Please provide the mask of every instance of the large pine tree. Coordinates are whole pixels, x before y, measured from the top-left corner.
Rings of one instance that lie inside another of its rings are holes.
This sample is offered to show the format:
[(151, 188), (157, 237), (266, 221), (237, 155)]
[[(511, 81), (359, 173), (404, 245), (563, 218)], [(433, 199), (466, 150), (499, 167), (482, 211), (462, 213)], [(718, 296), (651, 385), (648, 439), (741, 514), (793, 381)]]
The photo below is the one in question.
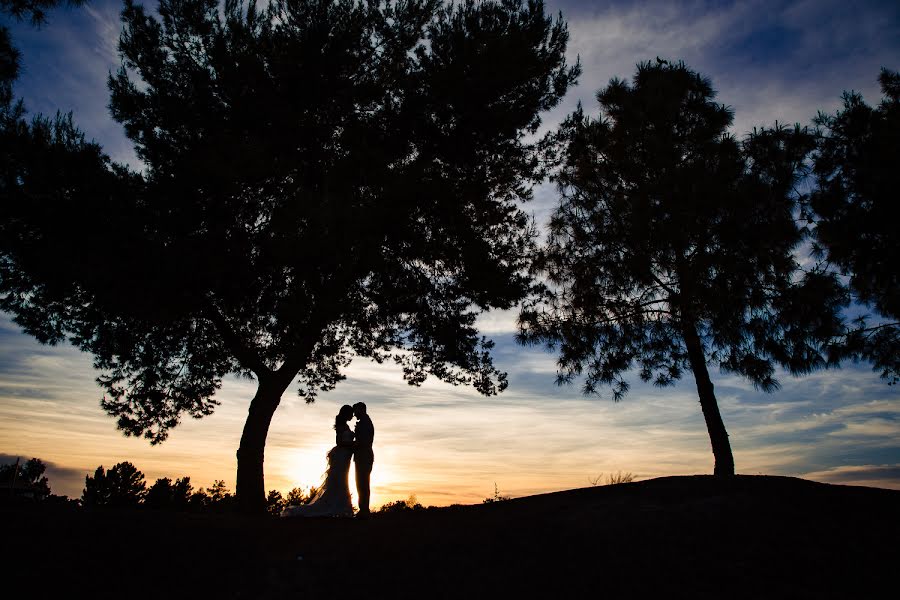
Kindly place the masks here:
[(815, 139), (803, 129), (778, 127), (755, 132), (741, 142), (728, 133), (733, 113), (717, 102), (710, 82), (683, 65), (660, 61), (639, 65), (632, 83), (614, 78), (597, 96), (602, 112), (592, 119), (580, 107), (564, 124), (560, 133), (564, 148), (556, 181), (562, 198), (551, 220), (549, 238), (535, 263), (535, 271), (547, 278), (547, 292), (522, 310), (520, 342), (545, 344), (558, 350), (559, 380), (566, 383), (583, 374), (586, 394), (611, 385), (616, 401), (630, 389), (624, 375), (637, 366), (641, 380), (669, 386), (688, 369), (694, 376), (714, 455), (716, 475), (733, 475), (734, 463), (728, 435), (719, 410), (708, 364), (745, 377), (766, 392), (776, 389), (775, 366), (780, 364), (796, 374), (827, 364), (822, 340), (840, 330), (839, 312), (846, 299), (834, 276), (803, 270), (794, 254), (806, 233), (796, 220), (799, 197), (795, 188)]
[(847, 354), (869, 360), (891, 384), (900, 381), (900, 241), (896, 226), (900, 219), (900, 196), (898, 192), (897, 175), (900, 168), (900, 73), (884, 69), (878, 77), (884, 97), (878, 106), (869, 106), (858, 92), (845, 92), (841, 109), (832, 114), (820, 113), (815, 120), (821, 133), (815, 159), (816, 186), (809, 201), (816, 221), (815, 234), (823, 256), (843, 274), (849, 277), (849, 286), (858, 302), (873, 308), (878, 315), (860, 319), (841, 341)]
[(354, 355), (399, 362), (409, 383), (419, 384), (430, 374), (453, 384), (470, 384), (487, 396), (505, 388), (505, 376), (491, 365), (490, 342), (479, 337), (473, 323), (480, 309), (513, 307), (530, 289), (526, 260), (535, 235), (520, 205), (541, 175), (541, 159), (533, 139), (543, 111), (555, 106), (579, 72), (565, 63), (566, 24), (546, 16), (541, 1), (337, 0), (275, 0), (264, 10), (227, 1), (223, 11), (216, 0), (162, 0), (157, 19), (129, 0), (123, 12), (122, 69), (110, 78), (112, 113), (124, 126), (147, 170), (139, 175), (114, 166), (65, 122), (17, 129), (22, 150), (4, 170), (0, 302), (30, 334), (47, 343), (68, 339), (93, 355), (106, 394), (102, 405), (124, 432), (161, 442), (184, 414), (198, 417), (211, 413), (222, 377), (230, 373), (252, 376), (258, 383), (238, 450), (237, 495), (245, 509), (265, 509), (263, 470), (266, 435), (283, 393), (296, 380), (305, 398), (333, 387)]

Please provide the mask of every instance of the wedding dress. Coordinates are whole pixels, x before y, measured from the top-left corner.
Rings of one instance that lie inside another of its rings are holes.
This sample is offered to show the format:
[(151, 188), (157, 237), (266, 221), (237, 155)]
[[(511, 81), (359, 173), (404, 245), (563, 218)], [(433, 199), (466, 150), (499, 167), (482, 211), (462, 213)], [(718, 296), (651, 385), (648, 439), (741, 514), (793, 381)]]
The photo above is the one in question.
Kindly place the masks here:
[(353, 516), (353, 511), (348, 480), (349, 469), (353, 451), (353, 432), (346, 426), (336, 433), (336, 444), (326, 455), (328, 465), (323, 481), (313, 499), (307, 504), (303, 505), (286, 507), (280, 514), (284, 517)]

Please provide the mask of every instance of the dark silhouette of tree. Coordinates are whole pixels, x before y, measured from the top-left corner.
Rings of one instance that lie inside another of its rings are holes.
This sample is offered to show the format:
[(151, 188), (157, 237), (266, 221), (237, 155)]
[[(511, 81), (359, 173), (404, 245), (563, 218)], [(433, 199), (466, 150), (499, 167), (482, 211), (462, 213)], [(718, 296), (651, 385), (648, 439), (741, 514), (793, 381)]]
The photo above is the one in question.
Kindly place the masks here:
[(146, 507), (155, 509), (178, 510), (186, 510), (189, 505), (190, 497), (193, 492), (193, 488), (189, 477), (179, 478), (174, 482), (169, 478), (166, 477), (157, 479), (155, 483), (149, 488), (143, 502)]
[(824, 341), (840, 329), (839, 311), (847, 302), (835, 277), (818, 271), (803, 273), (794, 254), (805, 233), (796, 220), (799, 197), (795, 189), (815, 140), (806, 130), (777, 126), (752, 133), (741, 143), (726, 132), (733, 119), (731, 110), (717, 102), (710, 82), (683, 65), (659, 60), (639, 65), (632, 84), (615, 78), (597, 95), (602, 115), (592, 119), (579, 108), (562, 125), (559, 138), (565, 145), (556, 179), (562, 199), (551, 220), (548, 241), (535, 262), (535, 271), (548, 277), (547, 293), (523, 307), (520, 317), (521, 343), (543, 343), (558, 351), (559, 383), (567, 383), (584, 374), (584, 393), (596, 393), (599, 386), (611, 386), (616, 401), (630, 389), (622, 375), (637, 365), (641, 380), (669, 386), (688, 369), (693, 373), (712, 446), (717, 476), (734, 474), (733, 455), (706, 365), (717, 364), (722, 371), (741, 375), (766, 392), (776, 389), (775, 364), (797, 375), (829, 363)]
[(177, 479), (172, 486), (172, 505), (175, 510), (186, 510), (189, 506), (191, 496), (193, 492), (193, 487), (190, 481), (190, 477), (183, 477)]
[(0, 116), (8, 119), (8, 113), (11, 112), (13, 96), (13, 84), (19, 75), (21, 53), (13, 46), (11, 36), (7, 27), (0, 27)]
[[(526, 259), (535, 234), (518, 202), (530, 198), (530, 185), (542, 178), (541, 145), (533, 140), (542, 112), (556, 105), (579, 71), (565, 64), (567, 32), (564, 22), (546, 17), (542, 2), (499, 1), (446, 3), (436, 0), (372, 3), (349, 0), (273, 1), (264, 12), (229, 0), (222, 13), (216, 0), (163, 0), (156, 20), (130, 1), (125, 4), (121, 70), (110, 78), (112, 115), (123, 124), (147, 170), (140, 176), (117, 167), (64, 123), (23, 140), (28, 157), (5, 168), (0, 303), (29, 334), (46, 343), (67, 339), (94, 356), (105, 395), (102, 405), (127, 435), (142, 435), (161, 443), (184, 414), (197, 418), (212, 413), (221, 379), (229, 373), (251, 376), (258, 382), (238, 450), (237, 494), (247, 510), (265, 510), (264, 449), (269, 425), (284, 391), (296, 379), (306, 400), (334, 387), (353, 356), (398, 362), (409, 384), (420, 385), (428, 375), (490, 395), (506, 388), (506, 378), (491, 364), (491, 342), (478, 336), (474, 323), (479, 310), (511, 307), (530, 290)], [(59, 146), (85, 163), (79, 171), (66, 171), (75, 160), (35, 177)]]
[(900, 378), (900, 240), (896, 225), (900, 220), (900, 206), (896, 176), (900, 167), (900, 74), (884, 69), (879, 78), (884, 97), (877, 107), (869, 106), (857, 92), (844, 92), (843, 107), (833, 115), (820, 113), (815, 120), (821, 132), (814, 170), (817, 186), (810, 198), (810, 205), (814, 213), (816, 238), (821, 254), (849, 278), (849, 284), (857, 300), (872, 307), (889, 320), (874, 325), (862, 318), (846, 338), (846, 350), (851, 355), (869, 359), (888, 381), (895, 384)]
[(190, 482), (190, 478), (186, 477), (176, 481), (173, 485), (173, 492), (174, 498), (173, 507), (177, 510), (187, 509), (194, 512), (222, 512), (231, 510), (234, 505), (235, 497), (230, 491), (223, 480), (215, 480), (211, 487), (194, 489)]
[(212, 503), (223, 502), (231, 495), (227, 486), (223, 480), (215, 480), (213, 485), (206, 489)]
[(32, 25), (37, 26), (44, 25), (47, 21), (47, 11), (64, 4), (71, 6), (80, 6), (84, 4), (86, 0), (68, 0), (64, 1), (56, 0), (0, 0), (0, 11), (4, 12), (19, 20), (28, 19)]
[[(59, 261), (85, 265), (85, 273), (104, 271), (102, 253), (109, 255), (108, 232), (120, 229), (113, 216), (120, 214), (127, 219), (135, 215), (122, 212), (121, 204), (113, 204), (112, 197), (125, 191), (121, 183), (139, 181), (122, 168), (111, 164), (98, 145), (85, 141), (84, 135), (74, 126), (71, 116), (58, 114), (53, 119), (38, 115), (29, 122), (24, 119), (25, 108), (22, 102), (13, 102), (12, 85), (18, 75), (20, 54), (12, 45), (8, 30), (0, 27), (0, 257), (0, 309), (9, 311), (17, 303), (21, 309), (17, 319), (26, 331), (31, 331), (43, 342), (54, 343), (62, 338), (60, 323), (49, 325), (53, 311), (43, 303), (55, 303), (71, 274), (63, 275)], [(0, 0), (0, 10), (17, 18), (27, 18), (35, 25), (46, 23), (46, 11), (62, 3), (55, 0)], [(117, 269), (126, 267), (126, 263), (114, 264), (114, 260), (106, 266)], [(82, 233), (68, 231), (67, 220)], [(44, 275), (31, 280), (26, 271)], [(67, 3), (79, 6), (80, 0)], [(85, 252), (76, 251), (81, 246)]]
[(285, 507), (288, 506), (296, 506), (310, 503), (319, 490), (314, 486), (310, 486), (308, 490), (304, 491), (304, 488), (296, 487), (290, 490), (284, 500)]
[(144, 474), (128, 461), (124, 461), (116, 464), (106, 472), (102, 465), (97, 468), (93, 476), (87, 475), (85, 479), (85, 486), (82, 496), (83, 505), (87, 507), (101, 506), (116, 507), (134, 507), (140, 504), (147, 492)]
[(86, 507), (107, 506), (109, 503), (109, 486), (107, 482), (105, 470), (101, 464), (95, 471), (93, 476), (87, 475), (85, 478), (85, 486), (82, 493), (82, 505)]
[(424, 510), (426, 508), (419, 503), (415, 495), (411, 495), (407, 500), (398, 500), (386, 503), (379, 508), (376, 512), (380, 514), (390, 514), (405, 513)]
[(203, 487), (192, 491), (189, 497), (188, 506), (189, 509), (194, 512), (202, 512), (206, 510), (210, 503), (209, 493)]
[(39, 501), (47, 499), (51, 494), (50, 486), (47, 478), (44, 474), (47, 466), (38, 458), (32, 458), (23, 464), (16, 463), (0, 465), (0, 494), (6, 493), (13, 486), (19, 489), (27, 488), (34, 500)]
[(276, 490), (270, 490), (267, 495), (266, 502), (266, 509), (268, 513), (274, 516), (279, 516), (282, 511), (285, 507), (286, 503), (280, 491)]
[(173, 487), (171, 478), (163, 477), (165, 478), (158, 478), (148, 490), (144, 498), (144, 506), (149, 508), (158, 509), (171, 509), (173, 504)]
[[(191, 500), (194, 490), (190, 482), (190, 477), (179, 478), (173, 482), (169, 477), (163, 477), (156, 480), (153, 485), (148, 488), (143, 498), (143, 506), (153, 509), (175, 511), (185, 511), (191, 507)], [(204, 491), (199, 503), (204, 511), (213, 501), (211, 495), (208, 491)], [(219, 489), (216, 484), (210, 490), (215, 488), (218, 495), (216, 500), (221, 500), (221, 495), (228, 495), (227, 490), (222, 482), (222, 494), (219, 494)]]
[(207, 496), (205, 506), (208, 511), (215, 512), (224, 512), (233, 508), (235, 497), (231, 494), (229, 489), (223, 480), (215, 480), (211, 487), (206, 488)]

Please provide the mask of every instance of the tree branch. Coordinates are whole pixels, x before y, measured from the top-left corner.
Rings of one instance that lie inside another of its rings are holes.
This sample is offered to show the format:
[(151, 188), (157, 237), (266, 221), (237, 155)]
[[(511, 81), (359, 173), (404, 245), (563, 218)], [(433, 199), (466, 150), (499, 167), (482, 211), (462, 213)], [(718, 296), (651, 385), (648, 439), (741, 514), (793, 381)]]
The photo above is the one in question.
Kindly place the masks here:
[(264, 362), (259, 355), (244, 343), (228, 323), (217, 307), (210, 303), (206, 312), (207, 316), (219, 332), (225, 344), (242, 366), (252, 371), (259, 377), (272, 376), (272, 371)]

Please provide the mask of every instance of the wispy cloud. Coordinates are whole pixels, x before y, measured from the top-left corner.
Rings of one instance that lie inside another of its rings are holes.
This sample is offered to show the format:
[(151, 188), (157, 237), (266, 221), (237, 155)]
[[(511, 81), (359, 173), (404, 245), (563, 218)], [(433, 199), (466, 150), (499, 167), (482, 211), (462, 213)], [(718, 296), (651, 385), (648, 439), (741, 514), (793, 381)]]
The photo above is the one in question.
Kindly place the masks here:
[(49, 22), (38, 30), (25, 23), (11, 23), (15, 43), (23, 52), (23, 67), (21, 76), (15, 87), (16, 94), (24, 99), (26, 107), (31, 114), (53, 115), (58, 111), (64, 113), (72, 112), (75, 123), (84, 131), (87, 138), (97, 140), (114, 161), (138, 167), (139, 162), (120, 125), (113, 121), (108, 110), (109, 94), (106, 83), (108, 74), (115, 71), (120, 63), (117, 52), (118, 35), (121, 30), (119, 15), (123, 3), (113, 0), (97, 0), (80, 8), (55, 10), (49, 13)]
[[(548, 8), (563, 10), (570, 26), (569, 62), (580, 60), (584, 71), (579, 82), (556, 108), (544, 117), (543, 130), (555, 129), (580, 102), (589, 116), (599, 114), (595, 94), (614, 78), (631, 80), (637, 63), (657, 58), (685, 61), (689, 67), (710, 78), (721, 102), (734, 110), (733, 134), (741, 138), (755, 127), (797, 123), (808, 126), (819, 110), (829, 112), (838, 108), (843, 90), (858, 90), (872, 103), (881, 99), (877, 79), (881, 67), (900, 69), (900, 5), (889, 2), (868, 1), (851, 3), (832, 0), (812, 0), (801, 2), (750, 0), (735, 2), (692, 1), (596, 2), (592, 0), (547, 1)], [(559, 198), (554, 188), (547, 184), (536, 187), (534, 201), (526, 207), (543, 231)]]
[(804, 477), (809, 479), (826, 483), (880, 487), (895, 489), (900, 489), (900, 463), (890, 465), (872, 465), (844, 466), (820, 471), (805, 473)]
[(631, 78), (637, 62), (662, 58), (686, 61), (689, 66), (710, 77), (719, 93), (719, 100), (735, 109), (734, 132), (740, 136), (756, 126), (779, 122), (808, 124), (817, 111), (836, 108), (842, 90), (856, 89), (875, 101), (880, 94), (876, 80), (880, 67), (898, 68), (900, 60), (900, 10), (895, 3), (878, 2), (849, 3), (833, 1), (782, 2), (755, 0), (740, 2), (674, 2), (570, 3), (570, 59), (579, 56), (585, 69), (579, 85), (547, 121), (552, 126), (580, 100), (588, 111), (595, 110), (594, 93), (614, 77)]

